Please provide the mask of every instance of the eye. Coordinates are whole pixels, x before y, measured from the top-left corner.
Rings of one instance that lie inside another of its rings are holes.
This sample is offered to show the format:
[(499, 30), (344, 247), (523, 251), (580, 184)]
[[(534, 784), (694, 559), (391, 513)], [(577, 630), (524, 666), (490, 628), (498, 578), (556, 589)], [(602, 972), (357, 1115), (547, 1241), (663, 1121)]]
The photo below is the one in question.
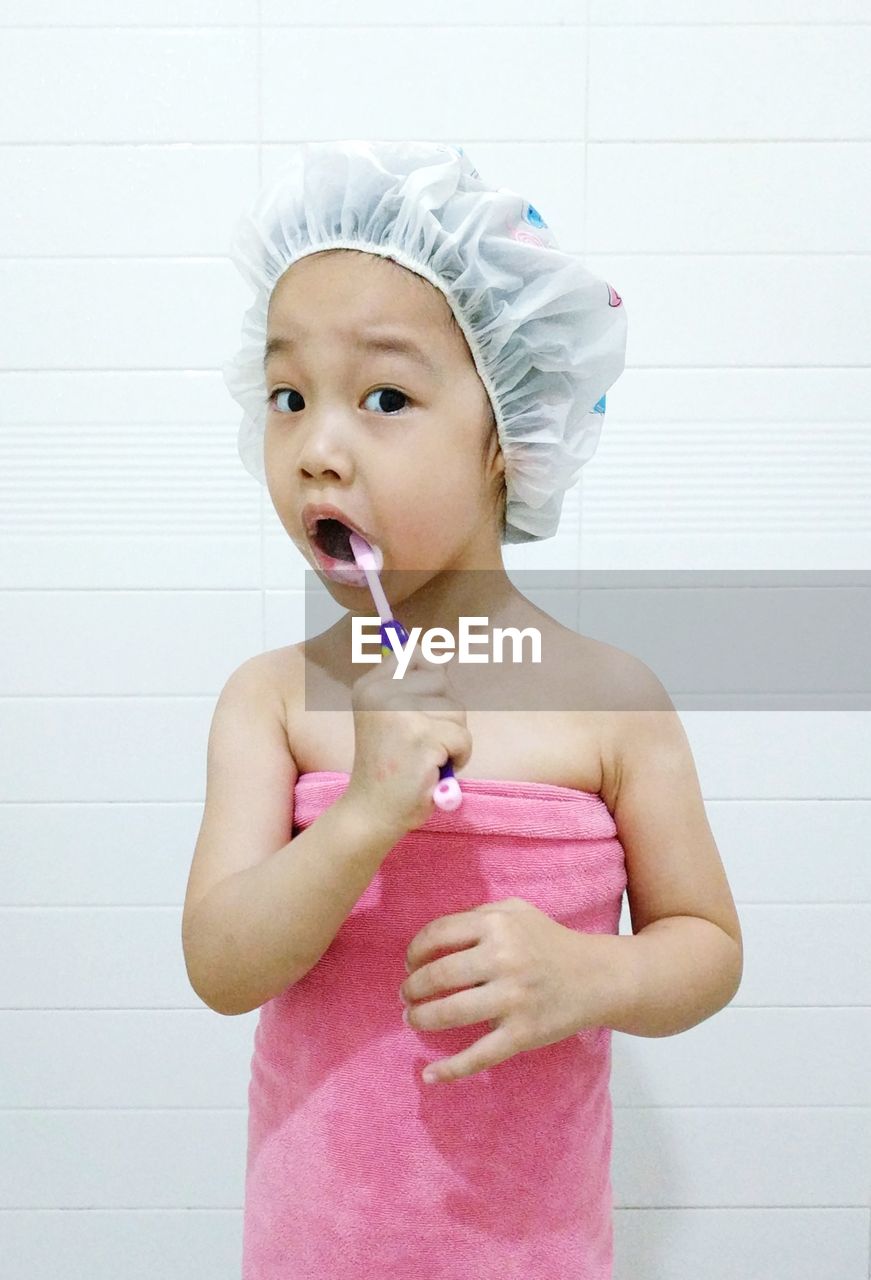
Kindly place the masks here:
[(267, 398), (267, 404), (277, 408), (277, 397), (286, 394), (300, 398), (299, 393), (290, 388), (276, 388)]
[[(272, 406), (280, 413), (286, 412), (278, 404), (277, 397), (286, 394), (292, 397), (296, 397), (298, 401), (302, 401), (302, 396), (292, 388), (276, 388), (267, 398), (267, 404)], [(404, 393), (396, 388), (386, 386), (375, 389), (366, 396), (366, 400), (373, 396), (386, 394), (400, 397), (404, 400), (410, 402), (410, 398)], [(397, 408), (385, 410), (387, 416), (395, 416), (401, 410), (402, 406)], [(291, 414), (295, 411), (288, 404), (287, 409)]]
[[(408, 402), (409, 397), (399, 390), (391, 387), (383, 387), (375, 389), (366, 396), (367, 401), (371, 396), (380, 395), (385, 393), (389, 396), (399, 397)], [(394, 416), (398, 411), (397, 407), (392, 410), (387, 410), (388, 416)]]

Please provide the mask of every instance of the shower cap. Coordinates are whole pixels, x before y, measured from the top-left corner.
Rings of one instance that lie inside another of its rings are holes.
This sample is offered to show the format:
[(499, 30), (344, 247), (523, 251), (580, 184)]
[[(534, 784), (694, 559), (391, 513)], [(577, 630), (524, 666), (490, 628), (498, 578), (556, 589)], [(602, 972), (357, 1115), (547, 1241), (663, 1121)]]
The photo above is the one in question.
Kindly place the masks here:
[(564, 495), (597, 447), (605, 408), (605, 393), (624, 370), (627, 323), (622, 300), (612, 286), (588, 270), (575, 255), (562, 251), (540, 213), (514, 190), (485, 183), (461, 146), (437, 142), (346, 140), (298, 144), (285, 164), (236, 224), (229, 255), (256, 295), (243, 318), (240, 351), (222, 367), (224, 383), (244, 411), (238, 438), (239, 455), (247, 470), (263, 484), (267, 387), (263, 367), (269, 297), (282, 274), (299, 259), (327, 249), (355, 249), (388, 258), (427, 280), (444, 295), (464, 336), (492, 408), (504, 460), (507, 520), (502, 542), (519, 543), (546, 539), (557, 532)]

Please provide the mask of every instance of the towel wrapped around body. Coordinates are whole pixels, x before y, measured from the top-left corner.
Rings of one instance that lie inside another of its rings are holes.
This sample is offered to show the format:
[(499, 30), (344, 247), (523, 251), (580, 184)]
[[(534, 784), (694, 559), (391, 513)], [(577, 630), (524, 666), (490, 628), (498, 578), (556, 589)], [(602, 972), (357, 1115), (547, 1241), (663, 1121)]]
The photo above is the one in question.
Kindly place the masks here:
[[(320, 961), (300, 980), (261, 1007), (251, 1063), (243, 1236), (243, 1280), (469, 1280), (611, 1280), (613, 1263), (611, 1163), (611, 1030), (594, 1026), (461, 1080), (429, 1086), (421, 1081), (422, 1067), (468, 1048), (490, 1029), (484, 1024), (424, 1032), (403, 1023), (398, 989), (407, 976), (403, 957), (412, 938), (431, 920), (509, 897), (522, 897), (565, 926), (587, 933), (617, 933), (627, 872), (615, 822), (601, 795), (555, 785), (462, 777), (463, 804), (453, 812), (438, 811), (394, 845)], [(316, 770), (297, 777), (293, 834), (305, 828), (348, 787), (348, 773)]]

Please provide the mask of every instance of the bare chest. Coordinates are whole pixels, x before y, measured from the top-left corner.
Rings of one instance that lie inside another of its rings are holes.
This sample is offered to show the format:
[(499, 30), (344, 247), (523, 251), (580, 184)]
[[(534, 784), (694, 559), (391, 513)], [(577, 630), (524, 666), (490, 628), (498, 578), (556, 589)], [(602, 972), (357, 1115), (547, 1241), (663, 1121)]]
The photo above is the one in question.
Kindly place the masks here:
[[(566, 699), (572, 705), (566, 710), (517, 709), (507, 710), (466, 707), (466, 723), (473, 742), (470, 758), (455, 776), (492, 780), (511, 780), (546, 783), (604, 795), (607, 804), (610, 787), (609, 727), (603, 714), (576, 709), (572, 699)], [(275, 651), (276, 670), (282, 689), (287, 738), (299, 773), (326, 771), (351, 773), (354, 764), (355, 738), (350, 688), (331, 682), (327, 696), (318, 696), (326, 676), (306, 673), (305, 661), (298, 647)]]

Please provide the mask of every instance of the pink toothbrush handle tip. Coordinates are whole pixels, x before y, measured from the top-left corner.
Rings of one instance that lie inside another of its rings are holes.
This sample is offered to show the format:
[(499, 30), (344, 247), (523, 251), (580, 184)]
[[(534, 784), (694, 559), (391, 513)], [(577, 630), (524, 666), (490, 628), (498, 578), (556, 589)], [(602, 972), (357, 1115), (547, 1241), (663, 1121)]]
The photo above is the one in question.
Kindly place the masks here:
[(458, 782), (454, 776), (442, 778), (433, 790), (433, 801), (438, 808), (444, 811), (454, 811), (462, 804), (462, 793)]

